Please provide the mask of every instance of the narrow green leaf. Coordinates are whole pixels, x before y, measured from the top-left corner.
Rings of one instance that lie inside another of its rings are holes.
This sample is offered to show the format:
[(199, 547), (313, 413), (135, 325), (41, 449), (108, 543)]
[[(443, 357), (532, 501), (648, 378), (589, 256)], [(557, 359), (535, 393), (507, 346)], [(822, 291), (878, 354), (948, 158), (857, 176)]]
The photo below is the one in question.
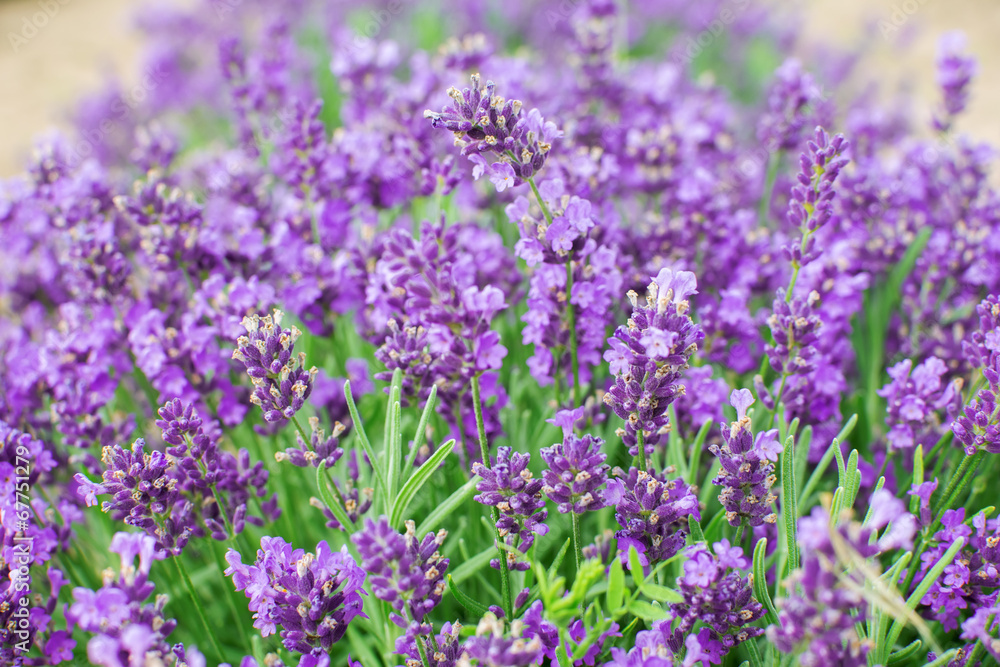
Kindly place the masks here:
[(663, 603), (679, 603), (684, 601), (684, 597), (675, 590), (647, 580), (643, 584), (641, 588), (643, 594), (656, 601)]
[(766, 569), (765, 562), (766, 558), (767, 538), (763, 538), (756, 543), (754, 548), (752, 565), (754, 597), (765, 607), (765, 618), (769, 624), (778, 624), (778, 614), (767, 587)]
[(322, 502), (329, 507), (334, 516), (346, 532), (353, 533), (355, 527), (344, 508), (331, 491), (327, 482), (327, 473), (325, 462), (321, 462), (317, 470), (316, 481)]
[(704, 533), (699, 522), (693, 515), (689, 515), (688, 518), (689, 531), (694, 543), (706, 541)]
[[(964, 538), (958, 537), (955, 541), (930, 570), (907, 600), (906, 606), (912, 613), (931, 587), (938, 579), (944, 570), (953, 560), (965, 543)], [(884, 653), (887, 654), (894, 646), (906, 623), (906, 618), (896, 618), (891, 626), (886, 639)]]
[(708, 523), (704, 530), (704, 534), (707, 542), (712, 543), (721, 539), (722, 535), (723, 525), (726, 524), (725, 517), (725, 509), (721, 508), (716, 514)]
[(480, 481), (478, 477), (474, 477), (454, 492), (441, 504), (436, 507), (420, 524), (417, 529), (417, 534), (423, 535), (436, 529), (446, 517), (452, 513), (459, 507), (465, 504), (467, 500), (476, 493), (476, 483)]
[(378, 483), (382, 489), (386, 489), (385, 478), (382, 468), (382, 463), (375, 454), (369, 439), (366, 433), (355, 403), (350, 387), (350, 381), (345, 381), (344, 390), (346, 400), (353, 424), (353, 428), (372, 467), (376, 476)]
[[(820, 461), (811, 474), (798, 499), (799, 504), (803, 506), (808, 506), (808, 499), (818, 484), (834, 456), (834, 452), (839, 450), (840, 439), (835, 438), (827, 449)], [(856, 422), (856, 415), (852, 419)]]
[(619, 558), (614, 558), (609, 571), (608, 587), (606, 595), (606, 602), (608, 610), (612, 612), (620, 608), (624, 599), (625, 581), (624, 569)]
[(714, 424), (713, 420), (709, 419), (702, 425), (691, 445), (690, 458), (690, 467), (688, 472), (687, 481), (689, 485), (696, 485), (698, 482), (698, 475), (700, 467), (700, 460), (708, 434)]
[(446, 457), (453, 451), (455, 440), (450, 439), (439, 447), (420, 467), (416, 472), (402, 487), (393, 504), (390, 516), (390, 524), (398, 529), (401, 525), (406, 511), (410, 503), (419, 491), (437, 470)]
[(674, 466), (681, 477), (686, 479), (689, 473), (687, 458), (684, 453), (682, 444), (677, 424), (676, 411), (672, 402), (668, 407), (668, 417), (671, 427), (668, 433), (668, 454), (667, 459), (669, 464)]
[(846, 471), (846, 477), (848, 481), (847, 488), (851, 493), (848, 497), (845, 505), (848, 509), (852, 509), (856, 498), (855, 487), (856, 483), (855, 481), (856, 477), (859, 487), (860, 475), (858, 472), (858, 459), (859, 455), (857, 449), (852, 449), (847, 462)]
[(630, 572), (637, 587), (641, 588), (644, 581), (644, 574), (643, 567), (641, 564), (639, 554), (637, 550), (633, 545), (629, 547), (628, 559)]
[(831, 504), (830, 515), (836, 526), (839, 522), (839, 518), (843, 509), (844, 500), (846, 493), (845, 489), (842, 487), (838, 487), (835, 492)]
[(750, 639), (745, 642), (746, 647), (750, 656), (749, 664), (753, 667), (764, 667), (764, 663), (761, 655), (760, 654), (756, 639)]
[(567, 538), (554, 559), (548, 570), (549, 576), (551, 578), (558, 576), (558, 571), (569, 550), (571, 543), (571, 538)]
[(668, 614), (667, 610), (662, 607), (651, 604), (642, 600), (632, 600), (628, 606), (628, 610), (631, 614), (649, 622), (654, 622), (664, 619)]
[(482, 617), (489, 611), (488, 608), (466, 594), (459, 589), (453, 577), (450, 573), (447, 577), (448, 586), (457, 601), (468, 611), (475, 616)]
[(432, 384), (431, 389), (422, 412), (421, 417), (414, 435), (413, 444), (409, 453), (408, 453), (403, 474), (404, 479), (409, 476), (413, 469), (417, 454), (419, 450), (423, 445), (427, 437), (426, 432), (430, 416), (433, 412), (436, 405), (437, 388), (437, 384)]
[(918, 638), (903, 648), (890, 654), (886, 664), (889, 666), (903, 662), (904, 662), (918, 653), (921, 649), (923, 645), (922, 640)]
[(847, 488), (847, 477), (846, 464), (840, 447), (838, 442), (834, 450), (834, 455), (836, 459), (838, 471), (838, 486)]
[[(398, 399), (389, 401), (389, 413), (388, 428), (385, 435), (386, 480), (388, 484), (388, 492), (386, 496), (386, 508), (390, 507), (395, 501), (400, 479), (400, 470), (402, 458), (401, 434), (402, 430), (401, 419), (401, 404)], [(394, 387), (393, 392), (398, 394)]]
[[(912, 485), (915, 486), (923, 483), (924, 479), (924, 466), (923, 447), (922, 444), (917, 446), (914, 452)], [(915, 494), (910, 497), (909, 508), (910, 513), (919, 516), (920, 502), (920, 497)]]
[(794, 475), (795, 444), (794, 438), (790, 436), (785, 443), (781, 458), (782, 493), (781, 498), (782, 503), (781, 510), (784, 533), (784, 539), (787, 556), (786, 565), (781, 577), (798, 568), (799, 563), (799, 552), (797, 541), (796, 529), (798, 517), (797, 502), (795, 490), (796, 486)]

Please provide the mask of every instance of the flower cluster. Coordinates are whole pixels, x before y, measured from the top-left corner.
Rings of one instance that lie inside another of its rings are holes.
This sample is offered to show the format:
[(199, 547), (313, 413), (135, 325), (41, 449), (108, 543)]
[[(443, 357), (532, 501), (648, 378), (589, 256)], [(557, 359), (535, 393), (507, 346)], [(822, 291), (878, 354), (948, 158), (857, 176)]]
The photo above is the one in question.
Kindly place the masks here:
[[(525, 571), (531, 566), (527, 561), (517, 559), (516, 551), (525, 554), (532, 545), (536, 535), (546, 535), (549, 527), (544, 523), (547, 513), (542, 495), (544, 482), (534, 478), (527, 466), (530, 461), (530, 455), (511, 451), (511, 447), (499, 447), (495, 460), (489, 468), (478, 461), (473, 466), (473, 473), (481, 478), (475, 488), (480, 492), (474, 499), (481, 504), (497, 508), (499, 517), (496, 526), (500, 538), (511, 550), (504, 553), (509, 569)], [(499, 559), (492, 559), (491, 567), (500, 568)]]
[(314, 367), (307, 370), (305, 366), (305, 354), (301, 352), (293, 356), (293, 347), (301, 332), (296, 328), (280, 329), (283, 314), (276, 309), (272, 315), (266, 315), (262, 318), (255, 314), (245, 317), (242, 324), (248, 334), (237, 339), (232, 358), (243, 363), (255, 387), (250, 400), (263, 410), (264, 417), (269, 423), (293, 418), (302, 407), (309, 396), (318, 370)]
[(279, 537), (263, 537), (254, 564), (243, 564), (240, 553), (230, 548), (225, 558), (229, 565), (224, 574), (231, 577), (236, 590), (245, 592), (250, 601), (250, 610), (254, 612), (254, 625), (265, 637), (275, 632), (278, 625), (282, 627), (280, 634), (285, 649), (298, 653), (318, 655), (328, 652), (331, 646), (343, 637), (351, 621), (358, 616), (366, 617), (362, 610), (366, 573), (347, 552), (346, 545), (341, 551), (332, 551), (325, 541), (318, 543), (315, 553), (296, 549)]
[(406, 620), (397, 616), (393, 620), (404, 627), (409, 620), (423, 626), (426, 616), (440, 601), (445, 589), (444, 579), (450, 560), (441, 556), (439, 550), (447, 535), (445, 530), (427, 534), (421, 541), (415, 536), (415, 524), (411, 521), (406, 522), (406, 533), (401, 535), (390, 526), (387, 518), (382, 517), (376, 521), (366, 520), (364, 531), (352, 537), (362, 558), (362, 568), (368, 573), (373, 595), (390, 604), (397, 613), (403, 612)]
[(600, 490), (605, 484), (609, 467), (604, 462), (607, 457), (601, 450), (603, 443), (602, 439), (587, 435), (581, 438), (569, 433), (564, 436), (563, 442), (541, 450), (541, 456), (549, 467), (543, 474), (544, 485), (541, 490), (551, 500), (557, 503), (559, 512), (580, 514), (603, 508), (603, 499)]
[(689, 311), (688, 297), (696, 292), (696, 279), (693, 273), (666, 268), (661, 270), (649, 285), (645, 305), (640, 305), (635, 292), (628, 292), (633, 311), (627, 326), (620, 326), (608, 341), (610, 348), (604, 356), (616, 381), (604, 396), (604, 400), (625, 423), (623, 438), (633, 455), (637, 454), (639, 438), (643, 439), (648, 453), (652, 453), (652, 447), (669, 427), (667, 408), (683, 390), (683, 386), (677, 384), (704, 335), (700, 327), (692, 321)]
[[(645, 471), (632, 467), (626, 474), (616, 468), (616, 477), (609, 481), (603, 496), (605, 504), (615, 507), (617, 520), (621, 528), (616, 534), (619, 554), (626, 564), (630, 547), (636, 547), (643, 565), (653, 564), (671, 557), (684, 547), (689, 517), (700, 520), (700, 511), (697, 497), (689, 486), (680, 479), (670, 479), (656, 475), (654, 471)], [(664, 473), (673, 472), (668, 469)]]
[(963, 342), (964, 355), (974, 367), (980, 368), (986, 385), (966, 404), (951, 426), (956, 438), (961, 442), (967, 455), (972, 455), (979, 451), (987, 451), (991, 453), (1000, 453), (1000, 426), (997, 422), (997, 406), (1000, 393), (1000, 299), (991, 294), (977, 306), (980, 323), (979, 330), (973, 332), (968, 340)]
[(455, 105), (446, 107), (439, 113), (428, 110), (424, 115), (431, 120), (433, 126), (449, 130), (456, 134), (456, 144), (462, 147), (462, 154), (470, 157), (480, 175), (487, 167), (483, 154), (495, 154), (499, 161), (489, 165), (491, 179), (499, 191), (522, 183), (540, 171), (552, 146), (551, 142), (561, 135), (553, 123), (544, 121), (536, 108), (524, 115), (520, 100), (507, 100), (495, 94), (495, 84), (490, 80), (481, 88), (481, 77), (476, 73), (472, 77), (472, 88), (466, 88), (461, 91), (453, 87), (447, 90)]
[(185, 649), (182, 645), (169, 646), (166, 639), (176, 627), (177, 621), (164, 616), (165, 596), (158, 596), (153, 604), (146, 602), (156, 587), (148, 577), (154, 561), (164, 559), (164, 553), (157, 550), (156, 541), (148, 535), (118, 532), (111, 540), (110, 550), (121, 557), (120, 570), (116, 573), (110, 570), (105, 573), (103, 586), (96, 591), (80, 587), (73, 589), (73, 602), (66, 610), (67, 619), (86, 632), (94, 634), (87, 643), (87, 655), (92, 664), (107, 667), (155, 662), (169, 666), (204, 665), (205, 661), (194, 648)]
[(886, 437), (890, 451), (904, 449), (911, 449), (920, 443), (928, 450), (939, 437), (940, 421), (937, 416), (943, 409), (949, 416), (957, 414), (961, 406), (961, 381), (943, 382), (942, 378), (948, 372), (944, 362), (936, 357), (930, 357), (914, 368), (912, 360), (906, 359), (888, 369), (891, 381), (877, 393), (888, 401), (886, 422), (890, 429)]
[(671, 605), (673, 632), (667, 643), (676, 654), (680, 651), (687, 636), (692, 633), (696, 623), (700, 621), (711, 631), (711, 641), (720, 643), (725, 653), (738, 644), (763, 634), (763, 630), (750, 624), (764, 616), (763, 605), (753, 598), (749, 581), (739, 573), (750, 565), (741, 548), (731, 546), (726, 539), (714, 544), (711, 551), (701, 542), (689, 549), (683, 575), (678, 578), (677, 585), (685, 600)]
[(931, 545), (921, 556), (917, 582), (924, 577), (958, 538), (962, 538), (967, 546), (961, 550), (953, 561), (945, 567), (942, 577), (933, 583), (921, 602), (945, 630), (952, 630), (959, 626), (968, 610), (976, 610), (988, 607), (996, 603), (996, 589), (1000, 584), (1000, 519), (987, 519), (983, 512), (972, 517), (971, 528), (966, 522), (965, 508), (955, 510), (946, 510), (941, 517), (941, 528), (932, 536)]
[(269, 473), (260, 461), (251, 464), (248, 450), (242, 449), (235, 455), (219, 448), (217, 440), (206, 433), (201, 420), (192, 407), (176, 399), (166, 403), (159, 411), (160, 419), (155, 422), (162, 430), (162, 438), (169, 446), (165, 453), (156, 450), (146, 453), (146, 442), (140, 437), (128, 450), (117, 445), (105, 447), (102, 454), (104, 469), (101, 483), (94, 483), (80, 472), (75, 476), (87, 505), (96, 504), (98, 495), (110, 495), (111, 499), (102, 503), (102, 509), (130, 525), (138, 527), (157, 540), (158, 547), (179, 555), (191, 537), (201, 537), (207, 533), (216, 540), (224, 540), (243, 532), (246, 521), (262, 526), (265, 519), (275, 520), (280, 514), (276, 495), (259, 503), (262, 516), (248, 515), (248, 503), (253, 499), (265, 499)]
[(721, 446), (714, 444), (708, 448), (718, 458), (721, 466), (719, 474), (711, 483), (723, 487), (719, 499), (726, 511), (726, 517), (731, 525), (736, 526), (742, 523), (754, 527), (767, 523), (775, 524), (777, 517), (772, 508), (776, 498), (770, 491), (776, 480), (774, 463), (784, 448), (777, 440), (777, 429), (760, 432), (754, 437), (747, 411), (755, 400), (748, 389), (733, 390), (730, 401), (737, 412), (737, 418), (723, 434), (725, 443)]

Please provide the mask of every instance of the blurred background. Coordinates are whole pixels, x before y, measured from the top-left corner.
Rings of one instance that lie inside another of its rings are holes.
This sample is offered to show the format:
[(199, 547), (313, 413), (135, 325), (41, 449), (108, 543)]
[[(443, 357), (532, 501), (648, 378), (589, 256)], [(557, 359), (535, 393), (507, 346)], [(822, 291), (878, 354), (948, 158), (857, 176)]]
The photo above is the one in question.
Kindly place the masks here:
[[(99, 91), (110, 76), (130, 85), (141, 80), (141, 35), (135, 27), (136, 16), (155, 5), (147, 0), (0, 0), (0, 79), (3, 83), (3, 101), (0, 105), (0, 178), (18, 173), (30, 153), (35, 136), (49, 128), (69, 128), (72, 108), (82, 95)], [(958, 29), (966, 33), (969, 49), (979, 60), (979, 72), (973, 83), (970, 106), (958, 123), (958, 130), (1000, 146), (1000, 124), (996, 110), (1000, 109), (1000, 57), (1000, 2), (993, 0), (747, 0), (755, 4), (768, 4), (799, 26), (799, 45), (815, 48), (824, 45), (856, 51), (862, 61), (852, 77), (859, 82), (879, 79), (883, 95), (906, 89), (930, 116), (939, 94), (934, 79), (934, 62), (937, 40), (943, 32)], [(547, 4), (558, 5), (558, 0), (539, 0), (540, 11)], [(192, 0), (173, 0), (170, 4), (186, 4)], [(374, 9), (382, 2), (370, 0)]]

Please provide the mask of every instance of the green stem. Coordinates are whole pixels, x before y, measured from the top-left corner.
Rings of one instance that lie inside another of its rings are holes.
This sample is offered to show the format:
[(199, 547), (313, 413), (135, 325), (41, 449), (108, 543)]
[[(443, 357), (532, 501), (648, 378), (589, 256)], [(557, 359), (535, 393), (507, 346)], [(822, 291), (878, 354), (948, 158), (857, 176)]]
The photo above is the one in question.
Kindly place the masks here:
[[(250, 637), (245, 624), (233, 599), (234, 591), (231, 587), (232, 583), (225, 575), (223, 570), (219, 564), (220, 558), (218, 542), (213, 540), (213, 550), (216, 555), (215, 566), (223, 583), (224, 595), (227, 601), (235, 623), (239, 629), (240, 634), (247, 654), (252, 653), (252, 645)], [(235, 541), (231, 541), (231, 546), (235, 549)]]
[(532, 176), (527, 180), (534, 194), (548, 225), (551, 225), (553, 221), (553, 216), (542, 198)]
[(575, 511), (571, 511), (572, 534), (576, 563), (576, 571), (579, 572), (581, 568), (583, 560), (582, 545), (582, 538), (579, 515)]
[(648, 471), (645, 449), (644, 436), (644, 432), (640, 427), (636, 433), (638, 454), (637, 454), (639, 465), (639, 469), (644, 472)]
[(210, 624), (206, 616), (204, 608), (185, 567), (182, 562), (180, 556), (175, 556), (171, 558), (180, 577), (183, 580), (189, 596), (193, 602), (201, 624), (206, 631), (210, 642), (220, 662), (225, 662), (225, 655), (222, 650), (215, 632), (214, 626)]
[(746, 527), (746, 520), (742, 519), (740, 524), (737, 528), (736, 533), (734, 540), (734, 546), (738, 546), (742, 548), (742, 541), (743, 537)]
[[(344, 511), (349, 514), (346, 503), (338, 487), (334, 482), (332, 474), (327, 467), (324, 470), (331, 489)], [(311, 443), (311, 439), (306, 434), (296, 417), (294, 415), (290, 418), (310, 451), (314, 451)], [(353, 531), (354, 525), (343, 528)]]
[[(510, 580), (510, 575), (507, 563), (507, 554), (500, 546), (502, 538), (496, 525), (499, 519), (499, 513), (497, 507), (492, 507), (491, 512), (499, 560), (501, 577), (501, 594), (503, 608), (507, 619), (513, 619), (513, 605)], [(488, 470), (491, 466), (489, 455), (489, 447), (486, 435), (485, 428), (478, 375), (473, 375), (471, 385), (474, 409), (482, 463)]]

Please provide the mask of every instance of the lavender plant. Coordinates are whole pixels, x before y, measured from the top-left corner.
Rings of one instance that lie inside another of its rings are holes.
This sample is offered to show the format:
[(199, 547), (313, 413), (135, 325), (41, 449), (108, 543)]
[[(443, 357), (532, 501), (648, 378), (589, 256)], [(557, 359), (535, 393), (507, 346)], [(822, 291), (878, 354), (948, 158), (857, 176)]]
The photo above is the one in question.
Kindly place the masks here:
[(986, 665), (1000, 658), (1000, 527), (993, 484), (1000, 466), (1000, 259), (991, 149), (959, 134), (976, 67), (958, 35), (945, 36), (937, 64), (942, 103), (926, 109), (853, 94), (840, 68), (762, 7), (737, 13), (713, 48), (699, 48), (705, 20), (731, 10), (723, 3), (577, 1), (552, 9), (516, 0), (491, 9), (449, 0), (375, 12), (374, 35), (353, 3), (209, 0), (143, 16), (148, 61), (160, 83), (122, 119), (114, 89), (80, 105), (72, 134), (45, 137), (21, 177), (0, 181), (0, 665), (405, 667)]

